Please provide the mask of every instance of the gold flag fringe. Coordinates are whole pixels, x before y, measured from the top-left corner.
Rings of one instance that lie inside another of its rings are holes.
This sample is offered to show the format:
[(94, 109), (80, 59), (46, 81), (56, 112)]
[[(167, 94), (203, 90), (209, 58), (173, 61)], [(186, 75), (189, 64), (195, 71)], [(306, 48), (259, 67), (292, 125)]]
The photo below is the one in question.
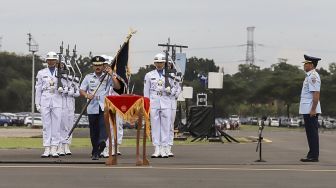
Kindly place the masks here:
[(112, 111), (112, 113), (120, 115), (125, 121), (132, 123), (136, 122), (138, 119), (138, 115), (141, 111), (144, 116), (145, 120), (146, 132), (147, 137), (150, 138), (150, 123), (149, 112), (147, 113), (144, 107), (144, 100), (143, 98), (139, 98), (126, 112), (123, 112), (116, 107), (109, 99), (105, 98), (105, 108), (107, 107), (108, 109)]

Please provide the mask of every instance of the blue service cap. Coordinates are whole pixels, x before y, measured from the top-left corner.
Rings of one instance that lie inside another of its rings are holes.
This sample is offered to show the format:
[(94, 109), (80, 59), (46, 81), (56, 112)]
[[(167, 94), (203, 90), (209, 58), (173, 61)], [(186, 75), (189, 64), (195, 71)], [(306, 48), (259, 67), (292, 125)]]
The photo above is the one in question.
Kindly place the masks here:
[(91, 61), (92, 65), (103, 65), (105, 61), (105, 58), (104, 58), (100, 56), (96, 56), (92, 58)]
[(316, 67), (318, 63), (319, 60), (320, 62), (321, 58), (314, 57), (306, 55), (304, 55), (304, 57), (305, 61), (302, 63), (311, 63)]

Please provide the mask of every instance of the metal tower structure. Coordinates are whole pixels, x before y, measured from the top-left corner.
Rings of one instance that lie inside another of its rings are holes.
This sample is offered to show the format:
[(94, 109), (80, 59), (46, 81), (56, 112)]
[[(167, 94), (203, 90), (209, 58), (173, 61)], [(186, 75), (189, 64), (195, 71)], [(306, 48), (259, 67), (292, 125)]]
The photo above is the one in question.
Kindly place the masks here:
[(246, 58), (245, 60), (246, 64), (254, 65), (255, 61), (255, 56), (254, 54), (255, 50), (254, 35), (254, 31), (255, 27), (253, 26), (251, 27), (247, 27), (247, 42), (246, 47), (247, 45), (246, 54)]
[(32, 52), (32, 94), (31, 98), (32, 102), (31, 106), (32, 118), (32, 127), (34, 124), (34, 119), (35, 101), (34, 87), (35, 81), (35, 52), (39, 51), (38, 50), (38, 45), (36, 41), (33, 38), (31, 34), (32, 33), (28, 33), (28, 41), (27, 45), (29, 46), (29, 52)]

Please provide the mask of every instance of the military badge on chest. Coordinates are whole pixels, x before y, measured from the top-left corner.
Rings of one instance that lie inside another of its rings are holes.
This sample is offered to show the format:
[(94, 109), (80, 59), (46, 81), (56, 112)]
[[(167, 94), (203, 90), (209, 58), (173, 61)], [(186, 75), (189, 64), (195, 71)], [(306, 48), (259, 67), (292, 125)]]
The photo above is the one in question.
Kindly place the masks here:
[(94, 89), (96, 87), (96, 83), (95, 80), (90, 80), (89, 85), (90, 89)]
[(157, 83), (158, 88), (159, 87), (162, 87), (163, 85), (163, 80), (161, 79), (159, 79)]
[(49, 84), (51, 92), (54, 92), (55, 88), (55, 83), (53, 79), (51, 78), (50, 77)]
[(156, 83), (152, 85), (154, 85), (153, 89), (156, 90), (162, 90), (164, 83), (165, 82), (161, 79), (154, 80), (157, 81), (153, 83)]

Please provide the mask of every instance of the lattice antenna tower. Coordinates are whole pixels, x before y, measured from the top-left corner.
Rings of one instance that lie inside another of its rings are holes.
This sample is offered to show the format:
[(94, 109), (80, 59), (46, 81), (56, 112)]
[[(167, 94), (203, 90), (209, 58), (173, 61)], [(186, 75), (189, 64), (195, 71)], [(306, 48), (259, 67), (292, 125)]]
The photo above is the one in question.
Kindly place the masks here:
[(255, 50), (254, 35), (254, 31), (255, 27), (253, 26), (251, 27), (247, 27), (247, 42), (246, 46), (247, 44), (246, 54), (246, 58), (245, 60), (246, 64), (254, 65), (255, 61)]

